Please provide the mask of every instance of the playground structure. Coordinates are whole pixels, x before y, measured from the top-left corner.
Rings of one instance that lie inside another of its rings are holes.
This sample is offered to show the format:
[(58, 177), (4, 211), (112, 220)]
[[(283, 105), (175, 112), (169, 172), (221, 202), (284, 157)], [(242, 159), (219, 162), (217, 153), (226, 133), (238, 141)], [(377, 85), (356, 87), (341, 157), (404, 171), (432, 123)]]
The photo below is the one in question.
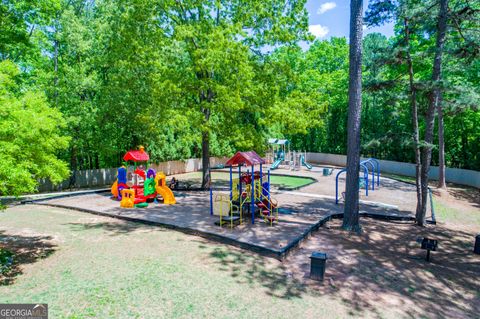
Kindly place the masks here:
[[(360, 181), (360, 186), (363, 180), (365, 191), (365, 196), (368, 196), (369, 186), (370, 184), (373, 192), (375, 189), (375, 173), (377, 177), (377, 187), (381, 186), (380, 185), (380, 164), (378, 160), (373, 158), (369, 158), (360, 162), (360, 167), (363, 171), (363, 177)], [(335, 203), (337, 204), (339, 203), (339, 199), (338, 192), (339, 194), (338, 186), (339, 176), (348, 170), (345, 168), (339, 171), (336, 176), (335, 181)], [(371, 185), (369, 182), (369, 172), (371, 171)], [(368, 167), (372, 167), (370, 171)]]
[(313, 166), (306, 161), (306, 152), (299, 152), (290, 150), (290, 141), (285, 139), (279, 139), (269, 138), (268, 142), (270, 150), (267, 156), (272, 164), (270, 168), (272, 170), (278, 169), (280, 165), (287, 165), (291, 171), (301, 170), (301, 166), (303, 166), (310, 170)]
[[(175, 204), (176, 200), (171, 190), (166, 184), (166, 175), (162, 172), (157, 172), (152, 168), (147, 169), (149, 157), (142, 146), (137, 150), (128, 151), (122, 159), (126, 162), (124, 166), (118, 168), (117, 174), (117, 178), (111, 188), (111, 192), (114, 198), (120, 201), (121, 208), (147, 207), (149, 203), (154, 202), (159, 194), (163, 199), (163, 203), (169, 205)], [(132, 162), (134, 166), (128, 166), (128, 162)]]
[[(336, 205), (333, 199), (335, 195), (335, 179), (339, 169), (335, 169), (335, 174), (324, 176), (322, 170), (316, 169), (299, 173), (298, 176), (311, 176), (316, 182), (298, 190), (281, 190), (277, 193), (272, 192), (275, 184), (283, 185), (285, 177), (281, 177), (276, 181), (273, 172), (268, 173), (268, 168), (258, 156), (251, 160), (244, 153), (240, 158), (236, 157), (235, 162), (240, 163), (240, 168), (234, 164), (213, 173), (215, 179), (210, 193), (200, 190), (188, 190), (181, 193), (182, 201), (181, 205), (149, 205), (148, 209), (125, 209), (120, 207), (119, 203), (98, 192), (53, 198), (43, 199), (39, 203), (78, 210), (127, 220), (159, 225), (203, 236), (214, 241), (235, 245), (277, 258), (282, 258), (323, 223), (331, 218), (341, 217), (343, 213), (343, 205)], [(416, 192), (415, 185), (404, 183), (398, 188), (399, 181), (386, 177), (382, 177), (382, 192), (371, 192), (372, 185), (372, 164), (377, 168), (373, 160), (371, 164), (364, 165), (368, 168), (369, 202), (360, 201), (360, 215), (365, 216), (385, 216), (405, 220), (414, 220)], [(181, 173), (174, 176), (178, 181), (195, 179), (195, 185), (201, 182), (201, 175), (196, 173)], [(135, 191), (127, 193), (132, 197), (134, 206)], [(262, 163), (262, 178), (257, 178), (260, 174), (260, 163)], [(378, 176), (374, 186), (377, 191)], [(271, 194), (269, 202), (264, 198)], [(254, 171), (250, 168), (254, 162)], [(287, 176), (288, 172), (281, 170)]]
[[(218, 223), (221, 227), (224, 223), (228, 223), (232, 229), (234, 225), (243, 223), (244, 212), (250, 213), (251, 217), (251, 223), (255, 224), (255, 218), (256, 212), (267, 223), (271, 226), (276, 222), (278, 223), (278, 201), (271, 196), (270, 191), (270, 171), (265, 174), (262, 169), (265, 162), (255, 151), (248, 152), (238, 152), (226, 162), (225, 167), (229, 168), (230, 175), (229, 184), (229, 194), (216, 192), (210, 187), (210, 215), (218, 215), (220, 219)], [(233, 168), (238, 166), (238, 177), (234, 177)], [(246, 172), (242, 172), (242, 166), (251, 167)], [(257, 165), (259, 166), (259, 171), (254, 171)]]

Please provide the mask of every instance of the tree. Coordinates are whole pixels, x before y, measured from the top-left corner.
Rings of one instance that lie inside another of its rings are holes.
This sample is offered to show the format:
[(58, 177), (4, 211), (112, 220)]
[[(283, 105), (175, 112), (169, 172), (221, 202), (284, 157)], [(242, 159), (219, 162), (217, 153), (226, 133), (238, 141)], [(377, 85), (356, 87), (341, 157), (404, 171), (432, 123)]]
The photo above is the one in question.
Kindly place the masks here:
[(362, 39), (363, 17), (363, 0), (351, 0), (350, 27), (350, 33), (349, 74), (349, 103), (348, 114), (347, 159), (346, 193), (343, 224), (342, 227), (347, 230), (360, 231), (359, 216), (359, 183), (360, 149), (361, 115), (362, 91)]
[[(256, 117), (255, 105), (249, 103), (254, 97), (252, 59), (256, 59), (265, 45), (275, 46), (284, 43), (291, 43), (308, 38), (308, 16), (305, 6), (305, 0), (285, 1), (286, 0), (250, 1), (247, 6), (243, 1), (233, 0), (221, 2), (212, 0), (206, 1), (160, 1), (158, 7), (160, 26), (164, 31), (164, 35), (174, 46), (177, 57), (175, 70), (181, 70), (182, 77), (176, 86), (182, 93), (183, 106), (191, 116), (191, 124), (200, 128), (201, 135), (202, 175), (202, 188), (208, 187), (210, 182), (210, 170), (209, 163), (211, 140), (212, 136), (220, 134), (225, 127), (237, 132), (238, 120), (230, 114), (241, 112), (249, 113)], [(222, 122), (223, 129), (218, 129), (214, 123)]]
[(12, 195), (17, 196), (25, 193), (34, 192), (40, 178), (49, 178), (54, 184), (61, 181), (69, 175), (67, 164), (58, 159), (56, 155), (67, 147), (69, 139), (57, 133), (66, 125), (59, 111), (48, 106), (45, 95), (41, 92), (24, 91), (18, 82), (20, 73), (17, 66), (12, 62), (7, 60), (0, 63), (0, 123), (0, 146), (2, 153), (0, 160), (0, 195)]
[(432, 80), (433, 88), (429, 96), (429, 103), (426, 115), (426, 124), (424, 140), (424, 144), (421, 150), (422, 163), (421, 172), (421, 177), (422, 199), (421, 210), (416, 212), (416, 221), (419, 226), (424, 226), (427, 207), (427, 202), (429, 193), (428, 186), (429, 178), (428, 174), (430, 169), (435, 117), (435, 111), (437, 110), (441, 97), (441, 90), (438, 83), (442, 80), (442, 62), (443, 50), (447, 29), (447, 22), (448, 0), (440, 0), (440, 4), (438, 14), (437, 32), (435, 48), (435, 54), (433, 63)]

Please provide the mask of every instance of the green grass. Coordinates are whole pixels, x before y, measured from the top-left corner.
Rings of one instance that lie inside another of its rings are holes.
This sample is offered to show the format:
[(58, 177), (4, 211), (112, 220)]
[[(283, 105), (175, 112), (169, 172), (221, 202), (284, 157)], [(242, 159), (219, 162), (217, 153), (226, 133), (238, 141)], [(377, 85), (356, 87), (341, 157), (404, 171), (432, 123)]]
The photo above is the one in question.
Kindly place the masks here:
[(464, 225), (480, 228), (480, 212), (477, 210), (467, 211), (461, 210), (446, 206), (434, 197), (434, 203), (436, 218), (439, 221), (446, 222), (451, 224)]
[[(271, 175), (271, 184), (274, 186), (284, 188), (295, 188), (304, 186), (312, 183), (312, 179), (304, 177), (296, 176), (275, 175)], [(184, 179), (193, 180), (200, 184), (201, 178), (201, 172), (195, 172), (193, 173), (181, 174), (179, 178), (180, 180)], [(215, 181), (229, 181), (229, 173), (225, 172), (212, 172), (212, 179), (215, 183)], [(237, 177), (236, 173), (233, 177)]]
[[(319, 295), (296, 280), (287, 278), (280, 262), (228, 246), (213, 243), (197, 237), (157, 227), (137, 224), (71, 211), (30, 205), (11, 208), (0, 216), (0, 240), (6, 241), (7, 233), (13, 235), (16, 243), (29, 242), (40, 247), (34, 253), (40, 257), (21, 266), (23, 273), (17, 276), (12, 285), (0, 286), (0, 303), (48, 303), (51, 318), (283, 318), (340, 318), (349, 317), (348, 308), (340, 299), (327, 295)], [(44, 255), (39, 251), (44, 243), (51, 243), (53, 252)]]
[(409, 183), (414, 183), (416, 182), (414, 177), (412, 177), (401, 175), (385, 173), (382, 173), (383, 178), (384, 177), (388, 177), (397, 180)]

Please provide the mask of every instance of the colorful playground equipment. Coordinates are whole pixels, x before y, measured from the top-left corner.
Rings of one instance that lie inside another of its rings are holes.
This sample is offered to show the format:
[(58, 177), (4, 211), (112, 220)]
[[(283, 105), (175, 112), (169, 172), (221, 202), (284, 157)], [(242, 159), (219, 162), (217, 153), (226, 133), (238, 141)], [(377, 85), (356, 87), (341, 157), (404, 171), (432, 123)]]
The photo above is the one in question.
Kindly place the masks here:
[(270, 151), (267, 157), (272, 164), (270, 168), (272, 170), (276, 169), (282, 164), (289, 165), (290, 163), (289, 159), (291, 158), (290, 143), (287, 139), (281, 139), (269, 138), (268, 141)]
[(312, 169), (312, 165), (306, 161), (306, 152), (299, 152), (290, 150), (290, 144), (289, 140), (283, 139), (279, 139), (269, 138), (268, 142), (270, 150), (267, 157), (272, 164), (270, 168), (271, 170), (275, 170), (281, 165), (287, 165), (290, 170), (300, 170), (302, 165), (308, 169)]
[[(120, 201), (120, 206), (124, 208), (143, 207), (147, 207), (149, 203), (153, 202), (160, 195), (163, 199), (163, 204), (171, 205), (176, 203), (173, 193), (166, 184), (166, 175), (162, 172), (156, 173), (153, 168), (145, 169), (148, 165), (149, 157), (142, 146), (137, 150), (132, 150), (127, 152), (122, 159), (127, 163), (118, 169), (117, 174), (117, 178), (111, 188), (111, 192), (114, 198)], [(128, 166), (129, 162), (133, 163), (133, 166)]]
[[(262, 170), (262, 165), (266, 163), (255, 151), (248, 152), (238, 152), (226, 162), (225, 167), (229, 167), (230, 177), (228, 194), (217, 192), (210, 188), (210, 214), (219, 216), (219, 225), (229, 224), (232, 229), (234, 225), (243, 223), (243, 216), (246, 211), (251, 214), (251, 223), (254, 224), (256, 214), (271, 226), (278, 221), (278, 202), (270, 195), (270, 171), (265, 174)], [(234, 177), (233, 168), (238, 166), (238, 177)], [(242, 173), (243, 166), (252, 168)], [(257, 165), (259, 166), (259, 171), (254, 171)]]
[[(375, 173), (377, 177), (377, 187), (380, 186), (380, 164), (378, 160), (373, 158), (369, 158), (360, 162), (360, 167), (363, 171), (363, 178), (359, 182), (364, 184), (365, 191), (365, 195), (368, 196), (369, 186), (370, 184), (373, 192), (375, 189)], [(339, 202), (339, 196), (338, 184), (339, 176), (348, 170), (345, 168), (338, 172), (336, 176), (335, 203), (338, 204)], [(369, 182), (369, 166), (371, 169), (371, 185)]]

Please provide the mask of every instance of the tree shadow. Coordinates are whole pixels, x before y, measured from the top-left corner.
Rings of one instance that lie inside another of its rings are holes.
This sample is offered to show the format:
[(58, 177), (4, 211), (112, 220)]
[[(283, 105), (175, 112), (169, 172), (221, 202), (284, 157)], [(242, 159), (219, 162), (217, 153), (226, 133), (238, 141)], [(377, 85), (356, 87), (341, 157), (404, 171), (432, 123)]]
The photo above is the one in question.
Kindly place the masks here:
[[(480, 273), (480, 258), (472, 253), (472, 234), (455, 231), (440, 226), (421, 228), (408, 224), (391, 223), (372, 219), (362, 218), (364, 232), (358, 236), (341, 230), (341, 220), (335, 220), (329, 223), (329, 227), (322, 228), (305, 246), (288, 259), (286, 263), (297, 273), (301, 273), (308, 277), (309, 263), (304, 263), (312, 252), (318, 250), (325, 252), (329, 255), (326, 276), (335, 290), (321, 289), (325, 293), (330, 293), (339, 298), (347, 305), (352, 315), (360, 316), (367, 310), (380, 316), (380, 309), (387, 307), (400, 307), (408, 317), (451, 318), (478, 317), (480, 306), (480, 285), (477, 278)], [(432, 262), (426, 262), (424, 258), (427, 253), (419, 248), (420, 244), (416, 240), (420, 237), (436, 238), (439, 242), (438, 252), (433, 252)], [(316, 284), (307, 279), (311, 286)]]
[[(333, 219), (289, 255), (282, 263), (250, 253), (224, 247), (215, 249), (209, 254), (219, 270), (230, 274), (240, 284), (259, 285), (265, 289), (267, 295), (284, 299), (301, 298), (306, 294), (317, 296), (325, 296), (342, 302), (350, 311), (350, 315), (361, 317), (368, 313), (381, 318), (385, 309), (397, 309), (401, 316), (416, 318), (420, 317), (437, 318), (471, 318), (478, 317), (480, 306), (480, 284), (477, 279), (480, 272), (480, 257), (472, 253), (474, 235), (464, 232), (455, 231), (439, 225), (421, 228), (407, 222), (389, 222), (362, 217), (363, 232), (359, 235), (349, 233), (341, 230), (341, 219)], [(328, 253), (327, 269), (324, 282), (317, 282), (310, 279), (310, 256), (315, 250)], [(421, 237), (427, 237), (439, 240), (438, 251), (432, 253), (432, 262), (425, 262), (426, 251), (420, 249), (420, 245), (416, 240)]]
[(228, 249), (225, 247), (216, 247), (209, 255), (214, 261), (220, 271), (228, 272), (236, 280), (238, 284), (245, 284), (252, 285), (259, 284), (266, 289), (266, 294), (270, 296), (284, 299), (301, 298), (307, 289), (306, 285), (299, 280), (288, 275), (287, 269), (283, 266), (272, 268), (269, 264), (269, 259), (267, 258), (233, 249)]
[[(466, 186), (460, 186), (452, 184), (449, 184), (447, 190), (450, 196), (454, 197), (456, 200), (468, 202), (470, 204), (474, 207), (480, 208), (480, 189), (472, 187)], [(433, 189), (434, 195), (440, 195), (439, 192)]]
[(0, 285), (9, 285), (13, 284), (16, 278), (23, 273), (23, 266), (25, 265), (34, 263), (40, 259), (43, 259), (48, 257), (55, 252), (57, 246), (52, 243), (52, 236), (34, 236), (12, 235), (7, 234), (3, 231), (0, 230), (0, 246), (14, 254), (13, 259), (13, 264), (7, 271), (2, 274), (0, 272)]
[(111, 236), (116, 236), (128, 234), (137, 230), (148, 231), (165, 231), (165, 229), (144, 224), (140, 223), (126, 221), (120, 220), (112, 220), (114, 221), (97, 222), (99, 221), (91, 222), (75, 222), (64, 224), (69, 226), (72, 231), (78, 232), (101, 229), (103, 231), (107, 233)]

